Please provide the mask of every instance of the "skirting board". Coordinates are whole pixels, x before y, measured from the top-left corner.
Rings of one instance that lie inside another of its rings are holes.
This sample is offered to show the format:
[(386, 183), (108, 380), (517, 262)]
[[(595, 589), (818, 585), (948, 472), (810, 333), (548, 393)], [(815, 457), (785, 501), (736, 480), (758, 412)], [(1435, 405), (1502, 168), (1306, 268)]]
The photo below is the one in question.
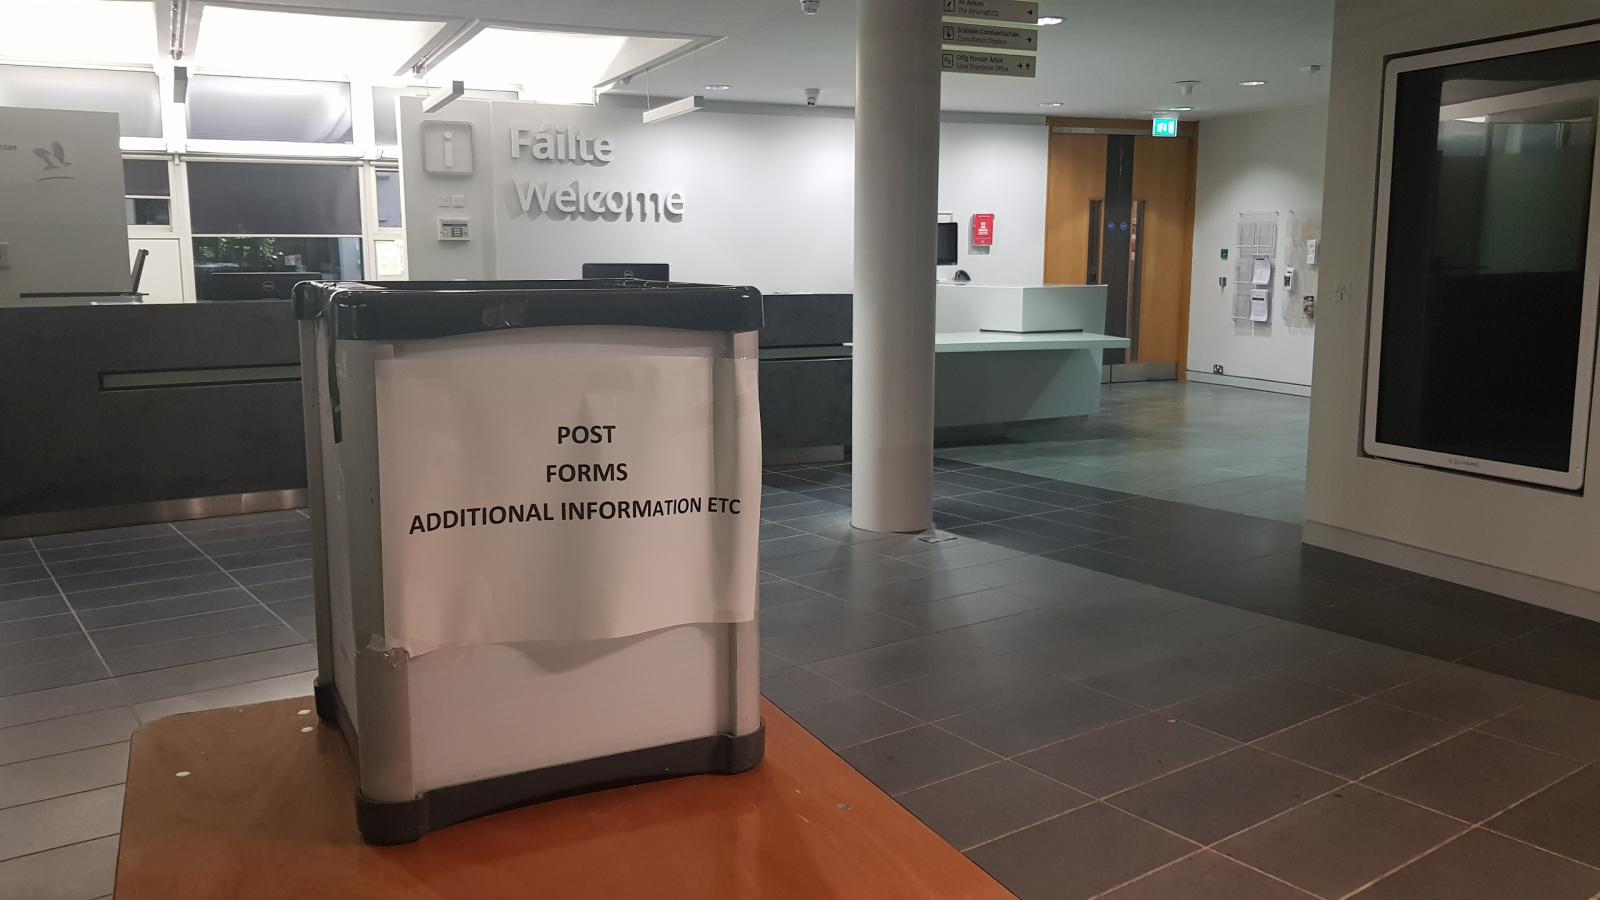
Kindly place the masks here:
[(306, 492), (303, 488), (159, 501), (113, 506), (0, 516), (0, 539), (4, 539), (116, 527), (161, 523), (239, 514), (295, 509), (306, 506)]
[(1311, 386), (1294, 383), (1227, 375), (1219, 375), (1209, 372), (1188, 370), (1187, 379), (1191, 382), (1203, 383), (1243, 388), (1306, 397), (1311, 395)]
[(1167, 381), (1178, 380), (1175, 363), (1151, 362), (1134, 362), (1109, 364), (1102, 366), (1102, 383), (1130, 383), (1150, 381)]
[(1312, 521), (1305, 521), (1302, 538), (1305, 543), (1508, 597), (1582, 618), (1600, 621), (1600, 593), (1582, 588), (1488, 565)]

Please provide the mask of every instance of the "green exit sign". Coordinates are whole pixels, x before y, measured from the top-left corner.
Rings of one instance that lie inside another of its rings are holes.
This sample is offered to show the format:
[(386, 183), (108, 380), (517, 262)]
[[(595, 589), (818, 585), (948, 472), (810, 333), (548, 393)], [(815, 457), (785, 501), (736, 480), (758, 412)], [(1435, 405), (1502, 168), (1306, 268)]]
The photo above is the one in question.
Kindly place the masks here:
[(1174, 137), (1178, 136), (1179, 119), (1175, 118), (1154, 118), (1152, 124), (1152, 135), (1156, 137)]

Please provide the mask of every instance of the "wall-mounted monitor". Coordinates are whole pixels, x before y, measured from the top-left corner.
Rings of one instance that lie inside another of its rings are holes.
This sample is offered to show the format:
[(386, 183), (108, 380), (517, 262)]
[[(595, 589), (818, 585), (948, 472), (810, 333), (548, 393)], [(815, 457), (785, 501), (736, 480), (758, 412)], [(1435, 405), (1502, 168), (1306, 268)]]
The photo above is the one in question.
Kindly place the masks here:
[(1370, 456), (1570, 490), (1582, 488), (1590, 434), (1600, 268), (1600, 179), (1597, 175), (1596, 126), (1600, 119), (1600, 27), (1588, 27), (1393, 59), (1386, 71), (1365, 405), (1363, 450)]
[(936, 264), (941, 266), (956, 265), (958, 261), (957, 257), (959, 236), (958, 231), (958, 222), (937, 222), (938, 233), (937, 256)]

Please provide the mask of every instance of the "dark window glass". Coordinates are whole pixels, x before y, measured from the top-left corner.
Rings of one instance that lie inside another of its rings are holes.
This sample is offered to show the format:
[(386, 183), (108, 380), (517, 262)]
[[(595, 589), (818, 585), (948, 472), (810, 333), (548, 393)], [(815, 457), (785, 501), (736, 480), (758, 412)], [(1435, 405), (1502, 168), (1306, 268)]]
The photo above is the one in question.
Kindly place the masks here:
[(197, 139), (280, 141), (343, 144), (354, 143), (350, 91), (348, 83), (208, 75), (192, 75), (190, 79), (185, 107), (188, 119), (189, 137)]
[[(308, 273), (308, 277), (326, 280), (359, 280), (362, 276), (361, 242), (358, 238), (236, 237), (193, 238), (197, 295), (201, 301), (249, 299), (264, 299), (245, 295), (250, 293), (251, 279), (236, 277), (211, 278), (214, 274), (231, 275), (238, 273)], [(288, 283), (283, 279), (272, 279), (278, 283)]]
[(1392, 135), (1392, 164), (1375, 433), (1380, 443), (1458, 456), (1563, 472), (1570, 469), (1575, 395), (1580, 371), (1579, 345), (1600, 79), (1600, 44), (1592, 43), (1398, 74)]
[(311, 234), (332, 235), (361, 233), (358, 168), (350, 165), (196, 162), (187, 164), (192, 232), (199, 234), (243, 235), (252, 234)]
[(125, 199), (126, 209), (126, 225), (149, 225), (170, 226), (170, 201), (166, 199), (152, 198), (136, 198), (130, 197)]
[(164, 160), (140, 159), (125, 159), (123, 163), (125, 187), (125, 194), (129, 196), (156, 197), (170, 197), (169, 174), (168, 163)]

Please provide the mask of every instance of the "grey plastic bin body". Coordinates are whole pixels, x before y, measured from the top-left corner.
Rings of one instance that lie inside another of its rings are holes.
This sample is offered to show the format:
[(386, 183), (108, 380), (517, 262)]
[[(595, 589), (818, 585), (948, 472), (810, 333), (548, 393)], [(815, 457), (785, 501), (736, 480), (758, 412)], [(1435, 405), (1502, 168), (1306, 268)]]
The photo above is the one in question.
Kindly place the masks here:
[[(358, 766), (358, 825), (366, 841), (399, 844), (455, 822), (536, 801), (663, 777), (745, 771), (761, 760), (764, 742), (759, 710), (758, 623), (692, 624), (622, 641), (456, 648), (414, 656), (385, 646), (383, 549), (374, 363), (398, 343), (565, 326), (611, 326), (717, 333), (729, 357), (755, 357), (762, 298), (753, 288), (611, 280), (584, 281), (304, 283), (296, 288), (312, 530), (318, 663), (316, 706), (320, 718), (341, 728)], [(633, 719), (677, 738), (643, 747), (628, 738)], [(535, 659), (549, 679), (506, 662), (513, 651)], [(559, 745), (602, 746), (611, 741), (616, 752), (564, 754)], [(585, 743), (586, 728), (601, 735)]]

